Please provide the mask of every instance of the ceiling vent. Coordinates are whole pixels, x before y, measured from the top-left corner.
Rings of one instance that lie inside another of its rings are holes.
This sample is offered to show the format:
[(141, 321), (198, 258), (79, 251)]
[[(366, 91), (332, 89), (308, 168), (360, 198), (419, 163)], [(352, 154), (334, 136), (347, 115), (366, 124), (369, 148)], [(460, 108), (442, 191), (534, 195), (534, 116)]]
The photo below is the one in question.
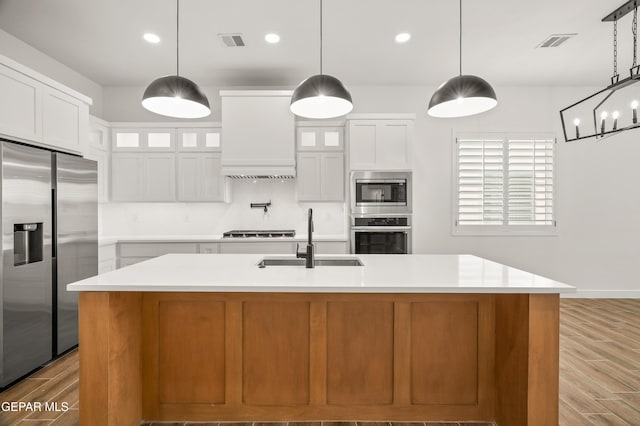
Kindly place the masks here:
[(558, 47), (563, 44), (571, 38), (575, 37), (578, 33), (572, 33), (568, 34), (553, 34), (549, 36), (543, 41), (535, 47), (540, 48), (547, 48)]
[(244, 47), (245, 43), (242, 37), (242, 33), (228, 33), (226, 34), (218, 34), (218, 37), (225, 46), (230, 47)]

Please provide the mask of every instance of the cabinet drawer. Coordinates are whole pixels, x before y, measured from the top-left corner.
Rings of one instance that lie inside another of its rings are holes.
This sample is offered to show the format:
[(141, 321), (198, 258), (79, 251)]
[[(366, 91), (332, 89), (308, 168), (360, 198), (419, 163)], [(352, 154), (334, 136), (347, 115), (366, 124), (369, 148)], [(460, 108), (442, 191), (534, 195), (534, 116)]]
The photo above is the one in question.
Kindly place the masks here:
[(239, 243), (220, 243), (220, 253), (234, 253), (257, 254), (293, 254), (295, 250), (295, 243), (291, 242), (245, 242)]
[(200, 243), (199, 246), (199, 253), (219, 253), (219, 244), (215, 243)]
[(197, 252), (195, 243), (125, 243), (120, 245), (120, 249), (119, 253), (120, 257), (155, 257), (171, 253), (195, 253)]
[(119, 258), (117, 264), (118, 262), (118, 268), (122, 268), (128, 266), (145, 261), (151, 259), (151, 257), (130, 257), (126, 258)]
[(321, 242), (314, 242), (315, 248), (317, 254), (345, 254), (349, 253), (348, 245), (347, 242), (333, 241), (323, 241)]

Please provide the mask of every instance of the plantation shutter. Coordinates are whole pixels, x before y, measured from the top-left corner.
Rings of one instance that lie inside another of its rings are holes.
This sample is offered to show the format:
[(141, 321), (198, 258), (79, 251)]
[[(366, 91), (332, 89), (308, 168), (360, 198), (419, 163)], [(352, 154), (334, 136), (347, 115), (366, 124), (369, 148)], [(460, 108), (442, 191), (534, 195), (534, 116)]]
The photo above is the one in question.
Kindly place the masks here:
[(457, 143), (458, 159), (458, 204), (457, 221), (458, 225), (502, 225), (504, 220), (504, 142), (502, 138), (488, 137), (490, 138), (460, 138)]
[(553, 225), (553, 149), (555, 140), (551, 138), (513, 138), (508, 141), (507, 223), (513, 225)]
[(465, 134), (457, 138), (456, 149), (457, 209), (455, 219), (456, 227), (478, 228), (488, 225), (505, 233), (509, 229), (529, 230), (542, 229), (543, 225), (554, 226), (554, 157), (555, 138), (551, 135), (517, 135), (501, 133)]

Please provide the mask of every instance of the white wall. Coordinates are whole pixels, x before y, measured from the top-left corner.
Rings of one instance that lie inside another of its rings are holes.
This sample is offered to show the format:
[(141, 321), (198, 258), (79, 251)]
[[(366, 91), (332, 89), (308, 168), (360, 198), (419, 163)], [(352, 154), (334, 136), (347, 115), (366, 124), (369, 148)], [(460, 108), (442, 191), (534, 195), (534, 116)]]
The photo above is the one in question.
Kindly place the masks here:
[[(226, 231), (237, 229), (294, 229), (297, 234), (307, 234), (307, 209), (313, 207), (315, 234), (346, 235), (346, 228), (344, 207), (342, 203), (298, 203), (295, 199), (295, 181), (261, 180), (254, 182), (250, 180), (231, 180), (231, 194), (232, 198), (230, 203), (109, 203), (101, 205), (101, 213), (100, 234), (110, 235), (219, 235)], [(262, 203), (269, 202), (273, 203), (266, 214), (260, 208), (250, 208), (250, 203)]]
[(90, 109), (91, 114), (102, 118), (102, 111), (103, 99), (101, 86), (65, 65), (6, 32), (0, 29), (0, 54), (9, 57), (17, 62), (30, 68), (79, 92), (93, 99), (93, 104)]
[[(640, 296), (640, 280), (636, 271), (636, 264), (640, 258), (640, 195), (637, 186), (640, 179), (638, 131), (625, 132), (602, 141), (589, 140), (565, 144), (562, 136), (558, 110), (596, 91), (595, 87), (556, 88), (548, 87), (495, 87), (499, 98), (499, 107), (487, 113), (461, 119), (436, 119), (426, 116), (426, 106), (435, 87), (399, 87), (350, 87), (355, 105), (354, 112), (404, 112), (417, 113), (414, 153), (414, 252), (419, 253), (471, 253), (577, 286), (581, 295)], [(459, 131), (553, 131), (558, 137), (557, 162), (557, 207), (558, 235), (551, 237), (463, 237), (451, 235), (451, 162), (453, 134)], [(243, 210), (250, 199), (243, 199), (236, 207), (184, 205), (137, 205), (124, 209), (109, 205), (106, 211), (105, 233), (125, 232), (123, 227), (139, 225), (153, 233), (162, 228), (150, 225), (164, 224), (177, 233), (190, 230), (190, 225), (181, 222), (187, 216), (212, 232), (221, 232), (236, 226), (246, 228), (263, 224), (257, 212), (249, 213)], [(112, 121), (144, 121), (149, 119), (136, 101), (145, 88), (105, 88), (105, 115)], [(287, 210), (270, 212), (272, 225), (290, 223), (288, 212), (293, 211), (291, 218), (297, 218), (294, 227), (301, 233), (304, 229), (304, 208), (282, 192)], [(219, 120), (218, 88), (206, 88), (214, 107), (213, 121)], [(331, 228), (339, 232), (341, 208), (329, 208), (326, 218), (335, 223)], [(142, 219), (147, 215), (155, 218), (147, 226)], [(315, 224), (322, 226), (323, 219), (318, 218)], [(250, 196), (252, 201), (262, 201), (256, 197)]]
[[(462, 119), (436, 119), (426, 116), (426, 106), (434, 88), (414, 87), (353, 87), (352, 94), (356, 104), (354, 112), (417, 112), (414, 164), (414, 250), (418, 253), (471, 253), (577, 286), (581, 295), (634, 295), (640, 298), (640, 279), (637, 272), (637, 263), (640, 259), (640, 192), (637, 187), (640, 180), (638, 130), (625, 132), (601, 141), (589, 140), (571, 143), (564, 143), (558, 111), (594, 92), (597, 88), (496, 87), (500, 106), (488, 113)], [(451, 235), (452, 157), (453, 134), (460, 131), (552, 131), (558, 136), (557, 157), (557, 207), (558, 235), (551, 237), (460, 237)]]

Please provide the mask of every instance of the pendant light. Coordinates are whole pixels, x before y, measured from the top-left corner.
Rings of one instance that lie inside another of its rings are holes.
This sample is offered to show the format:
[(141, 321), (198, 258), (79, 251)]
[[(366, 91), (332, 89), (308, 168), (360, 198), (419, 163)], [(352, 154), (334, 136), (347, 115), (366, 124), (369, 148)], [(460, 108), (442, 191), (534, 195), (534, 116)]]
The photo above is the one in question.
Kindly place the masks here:
[(319, 119), (333, 118), (345, 115), (353, 109), (352, 99), (350, 94), (341, 81), (334, 77), (322, 73), (323, 37), (323, 1), (320, 0), (320, 74), (314, 75), (308, 78), (298, 85), (291, 98), (290, 109), (295, 115), (306, 118)]
[(186, 78), (179, 75), (179, 0), (175, 0), (177, 4), (176, 43), (176, 75), (160, 77), (149, 84), (144, 93), (142, 101), (142, 106), (149, 111), (166, 116), (178, 118), (199, 118), (208, 116), (211, 112), (207, 97), (196, 83)]
[(497, 105), (497, 98), (494, 90), (490, 84), (485, 80), (479, 77), (472, 75), (462, 75), (462, 0), (460, 0), (460, 22), (459, 35), (460, 39), (459, 62), (460, 71), (458, 76), (451, 78), (438, 88), (431, 98), (428, 108), (428, 115), (441, 118), (469, 116), (487, 111), (493, 108)]

